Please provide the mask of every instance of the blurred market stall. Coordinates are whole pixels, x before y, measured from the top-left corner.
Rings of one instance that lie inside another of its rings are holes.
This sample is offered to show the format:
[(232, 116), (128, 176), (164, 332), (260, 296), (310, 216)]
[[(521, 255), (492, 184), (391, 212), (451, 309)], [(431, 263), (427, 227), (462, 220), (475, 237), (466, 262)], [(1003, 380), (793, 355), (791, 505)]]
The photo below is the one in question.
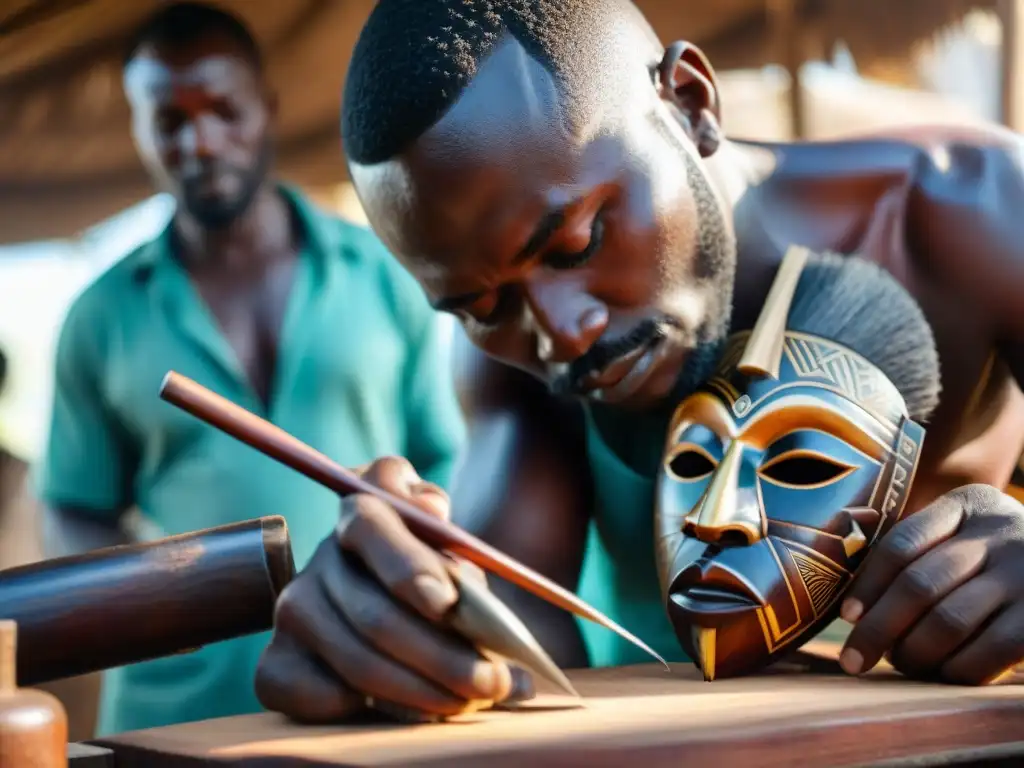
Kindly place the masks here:
[[(0, 243), (69, 236), (147, 196), (149, 189), (131, 145), (120, 83), (120, 56), (125, 35), (155, 4), (157, 0), (5, 0), (0, 15)], [(974, 9), (1013, 8), (1019, 0), (806, 0), (638, 0), (664, 39), (688, 38), (705, 47), (719, 71), (758, 68), (767, 63), (778, 63), (793, 79), (807, 59), (827, 59), (840, 41), (850, 52), (861, 71), (902, 78), (911, 49)], [(279, 166), (286, 176), (310, 190), (326, 190), (346, 177), (338, 133), (338, 107), (348, 59), (357, 33), (372, 4), (371, 0), (222, 0), (251, 23), (267, 53), (271, 78), (282, 96)], [(805, 86), (782, 98), (784, 119), (800, 135), (814, 136), (814, 111), (831, 112), (832, 106), (815, 107), (815, 94), (804, 99)], [(861, 111), (881, 119), (877, 107), (861, 103)]]

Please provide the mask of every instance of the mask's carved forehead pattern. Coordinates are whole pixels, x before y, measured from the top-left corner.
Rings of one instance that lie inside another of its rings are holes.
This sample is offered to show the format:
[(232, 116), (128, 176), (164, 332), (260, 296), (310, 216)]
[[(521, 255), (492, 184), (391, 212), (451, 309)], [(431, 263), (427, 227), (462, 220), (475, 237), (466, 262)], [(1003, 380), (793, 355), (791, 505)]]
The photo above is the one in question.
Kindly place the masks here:
[(895, 435), (903, 419), (907, 417), (907, 408), (898, 390), (876, 366), (852, 350), (834, 342), (806, 333), (786, 331), (779, 378), (744, 376), (737, 367), (747, 344), (750, 333), (735, 334), (731, 339), (715, 374), (704, 386), (726, 400), (735, 416), (742, 419), (770, 394), (791, 386), (815, 386), (831, 391), (861, 407), (877, 419)]

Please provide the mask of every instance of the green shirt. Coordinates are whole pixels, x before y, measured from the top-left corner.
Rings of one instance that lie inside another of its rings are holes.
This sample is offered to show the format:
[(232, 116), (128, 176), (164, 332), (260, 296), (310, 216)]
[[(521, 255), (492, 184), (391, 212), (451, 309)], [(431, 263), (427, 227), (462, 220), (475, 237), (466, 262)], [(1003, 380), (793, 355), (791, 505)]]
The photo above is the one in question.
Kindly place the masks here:
[[(345, 466), (357, 466), (383, 455), (406, 455), (425, 478), (445, 485), (465, 433), (449, 368), (448, 345), (422, 291), (369, 231), (327, 216), (290, 189), (282, 189), (306, 234), (283, 327), (270, 411), (258, 399), (229, 344), (169, 248), (169, 229), (116, 264), (85, 290), (70, 308), (57, 347), (53, 412), (47, 452), (39, 476), (41, 498), (48, 504), (90, 509), (98, 516), (133, 505), (166, 536), (266, 515), (283, 515), (288, 521), (297, 567), (302, 568), (337, 521), (339, 502), (334, 494), (159, 399), (160, 381), (172, 369), (263, 416)], [(204, 647), (196, 652), (113, 670), (106, 675), (99, 722), (100, 734), (258, 711), (252, 679), (268, 633)]]
[[(654, 504), (655, 478), (668, 423), (668, 415), (654, 414), (648, 417), (632, 414), (618, 414), (609, 409), (592, 406), (587, 409), (587, 447), (596, 500), (578, 592), (582, 598), (637, 636), (669, 661), (687, 661), (664, 610), (655, 563), (654, 536)], [(650, 662), (650, 657), (612, 632), (587, 621), (579, 621), (592, 666), (615, 666)]]

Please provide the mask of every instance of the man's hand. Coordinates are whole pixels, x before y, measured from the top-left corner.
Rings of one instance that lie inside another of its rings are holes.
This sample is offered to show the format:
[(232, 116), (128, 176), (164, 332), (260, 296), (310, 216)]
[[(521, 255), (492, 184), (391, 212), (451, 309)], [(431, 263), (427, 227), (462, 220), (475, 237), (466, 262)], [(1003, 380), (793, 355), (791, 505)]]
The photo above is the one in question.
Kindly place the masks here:
[(858, 674), (872, 669), (885, 654), (897, 669), (911, 677), (975, 685), (993, 682), (1024, 660), (1024, 505), (990, 486), (972, 485), (958, 489), (894, 526), (868, 557), (842, 605), (842, 618), (855, 624), (839, 660), (847, 673)]
[[(484, 660), (467, 642), (435, 625), (457, 600), (456, 590), (442, 556), (413, 536), (392, 507), (370, 495), (354, 495), (343, 499), (341, 517), (334, 535), (323, 542), (309, 564), (283, 592), (276, 607), (274, 635), (259, 664), (256, 679), (256, 694), (264, 707), (306, 722), (335, 722), (371, 707), (430, 715), (454, 715), (482, 702), (499, 702), (511, 697), (526, 698), (531, 694), (529, 677), (503, 664)], [(362, 477), (394, 495), (411, 499), (442, 517), (448, 517), (449, 500), (440, 488), (421, 480), (405, 459), (386, 458), (371, 464)]]

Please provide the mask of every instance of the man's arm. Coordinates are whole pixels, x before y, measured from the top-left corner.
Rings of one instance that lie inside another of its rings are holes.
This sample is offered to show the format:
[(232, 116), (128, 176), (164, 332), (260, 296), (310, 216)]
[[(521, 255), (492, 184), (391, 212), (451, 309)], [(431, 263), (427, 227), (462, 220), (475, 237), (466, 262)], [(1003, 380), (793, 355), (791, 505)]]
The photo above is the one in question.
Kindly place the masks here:
[[(576, 406), (556, 402), (538, 383), (517, 371), (487, 359), (457, 330), (455, 334), (457, 382), (463, 407), (469, 418), (469, 441), (453, 489), (453, 520), (503, 551), (570, 590), (575, 590), (579, 581), (592, 502), (581, 412)], [(520, 616), (559, 665), (569, 668), (587, 666), (588, 660), (580, 631), (573, 616), (502, 580), (491, 577), (491, 588)]]
[(908, 238), (911, 252), (928, 255), (923, 271), (942, 284), (951, 285), (982, 309), (992, 324), (992, 334), (1000, 354), (1010, 368), (1018, 383), (1024, 388), (1024, 214), (1024, 136), (996, 128), (974, 130), (967, 141), (932, 148), (922, 156), (922, 165), (910, 200)]
[[(1003, 678), (1022, 659), (1024, 616), (1024, 509), (1019, 501), (989, 485), (973, 484), (954, 489), (895, 525), (871, 553), (843, 601), (842, 617), (854, 625), (839, 660), (849, 674), (864, 674), (886, 655), (897, 669), (911, 677), (963, 684), (986, 684)], [(922, 155), (908, 210), (907, 245), (919, 260), (914, 278), (934, 289), (962, 313), (966, 341), (995, 346), (1020, 385), (1024, 386), (1024, 197), (1023, 138), (1005, 131), (978, 132), (971, 140), (933, 146)], [(1008, 460), (1016, 460), (1020, 442), (1006, 446)]]
[(405, 416), (406, 447), (404, 453), (421, 477), (444, 488), (449, 487), (461, 451), (465, 446), (466, 428), (452, 382), (450, 327), (441, 322), (442, 318), (430, 308), (424, 305), (417, 332), (410, 341), (410, 359), (405, 372), (403, 391)]
[(103, 347), (100, 327), (90, 307), (95, 304), (89, 290), (73, 304), (62, 328), (55, 357), (53, 403), (46, 453), (39, 469), (38, 492), (44, 507), (42, 526), (44, 554), (48, 557), (57, 557), (125, 543), (131, 538), (122, 525), (124, 513), (131, 505), (131, 487), (136, 459), (125, 429), (108, 409), (99, 384)]

